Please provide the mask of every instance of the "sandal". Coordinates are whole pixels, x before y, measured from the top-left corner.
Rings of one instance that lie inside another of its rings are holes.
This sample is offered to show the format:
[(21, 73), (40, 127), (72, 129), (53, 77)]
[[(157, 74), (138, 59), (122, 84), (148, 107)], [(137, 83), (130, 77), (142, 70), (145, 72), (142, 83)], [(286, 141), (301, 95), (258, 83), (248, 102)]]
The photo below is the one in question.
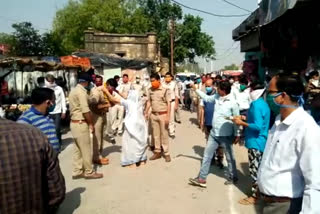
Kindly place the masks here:
[(250, 196), (250, 197), (245, 198), (238, 201), (238, 203), (242, 204), (243, 205), (253, 205), (257, 203), (258, 201), (258, 199), (254, 197)]

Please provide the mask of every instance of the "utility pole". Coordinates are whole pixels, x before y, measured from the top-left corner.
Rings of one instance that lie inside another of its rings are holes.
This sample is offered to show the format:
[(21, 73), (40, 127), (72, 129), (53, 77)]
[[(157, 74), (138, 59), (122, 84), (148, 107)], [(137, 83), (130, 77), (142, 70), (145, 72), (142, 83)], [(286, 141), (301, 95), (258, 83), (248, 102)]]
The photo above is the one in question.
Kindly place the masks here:
[(169, 24), (170, 28), (170, 34), (171, 46), (170, 44), (171, 48), (171, 55), (170, 53), (171, 59), (171, 74), (174, 75), (174, 38), (175, 24), (174, 19), (171, 19)]

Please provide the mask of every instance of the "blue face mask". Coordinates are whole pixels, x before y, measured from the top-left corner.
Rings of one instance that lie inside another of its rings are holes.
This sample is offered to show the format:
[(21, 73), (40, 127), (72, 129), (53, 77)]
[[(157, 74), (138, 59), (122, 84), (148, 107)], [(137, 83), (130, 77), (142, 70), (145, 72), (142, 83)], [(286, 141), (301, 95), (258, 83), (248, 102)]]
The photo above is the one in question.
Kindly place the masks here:
[(213, 90), (213, 88), (211, 87), (206, 87), (206, 90), (207, 94), (211, 94)]
[(201, 79), (197, 79), (197, 83), (201, 83)]

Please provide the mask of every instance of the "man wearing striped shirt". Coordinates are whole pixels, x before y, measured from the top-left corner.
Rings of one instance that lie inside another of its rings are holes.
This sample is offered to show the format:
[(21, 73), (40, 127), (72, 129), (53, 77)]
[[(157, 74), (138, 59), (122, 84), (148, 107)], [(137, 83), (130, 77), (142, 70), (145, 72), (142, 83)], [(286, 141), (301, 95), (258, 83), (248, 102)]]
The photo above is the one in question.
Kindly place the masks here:
[(48, 88), (37, 88), (32, 91), (31, 100), (32, 98), (32, 107), (21, 115), (17, 122), (20, 123), (29, 124), (41, 130), (43, 134), (47, 135), (49, 142), (56, 151), (59, 152), (60, 146), (59, 141), (57, 137), (55, 125), (52, 119), (49, 118), (49, 114), (55, 107), (55, 98), (54, 91)]

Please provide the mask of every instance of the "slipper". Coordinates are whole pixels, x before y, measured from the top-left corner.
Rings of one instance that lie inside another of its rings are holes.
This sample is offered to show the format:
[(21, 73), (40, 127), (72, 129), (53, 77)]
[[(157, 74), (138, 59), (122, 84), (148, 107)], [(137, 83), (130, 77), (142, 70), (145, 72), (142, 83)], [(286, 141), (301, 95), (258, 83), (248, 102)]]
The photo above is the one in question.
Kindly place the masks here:
[(239, 200), (238, 203), (244, 205), (253, 205), (257, 203), (258, 201), (258, 199), (254, 197), (250, 196), (250, 197)]

